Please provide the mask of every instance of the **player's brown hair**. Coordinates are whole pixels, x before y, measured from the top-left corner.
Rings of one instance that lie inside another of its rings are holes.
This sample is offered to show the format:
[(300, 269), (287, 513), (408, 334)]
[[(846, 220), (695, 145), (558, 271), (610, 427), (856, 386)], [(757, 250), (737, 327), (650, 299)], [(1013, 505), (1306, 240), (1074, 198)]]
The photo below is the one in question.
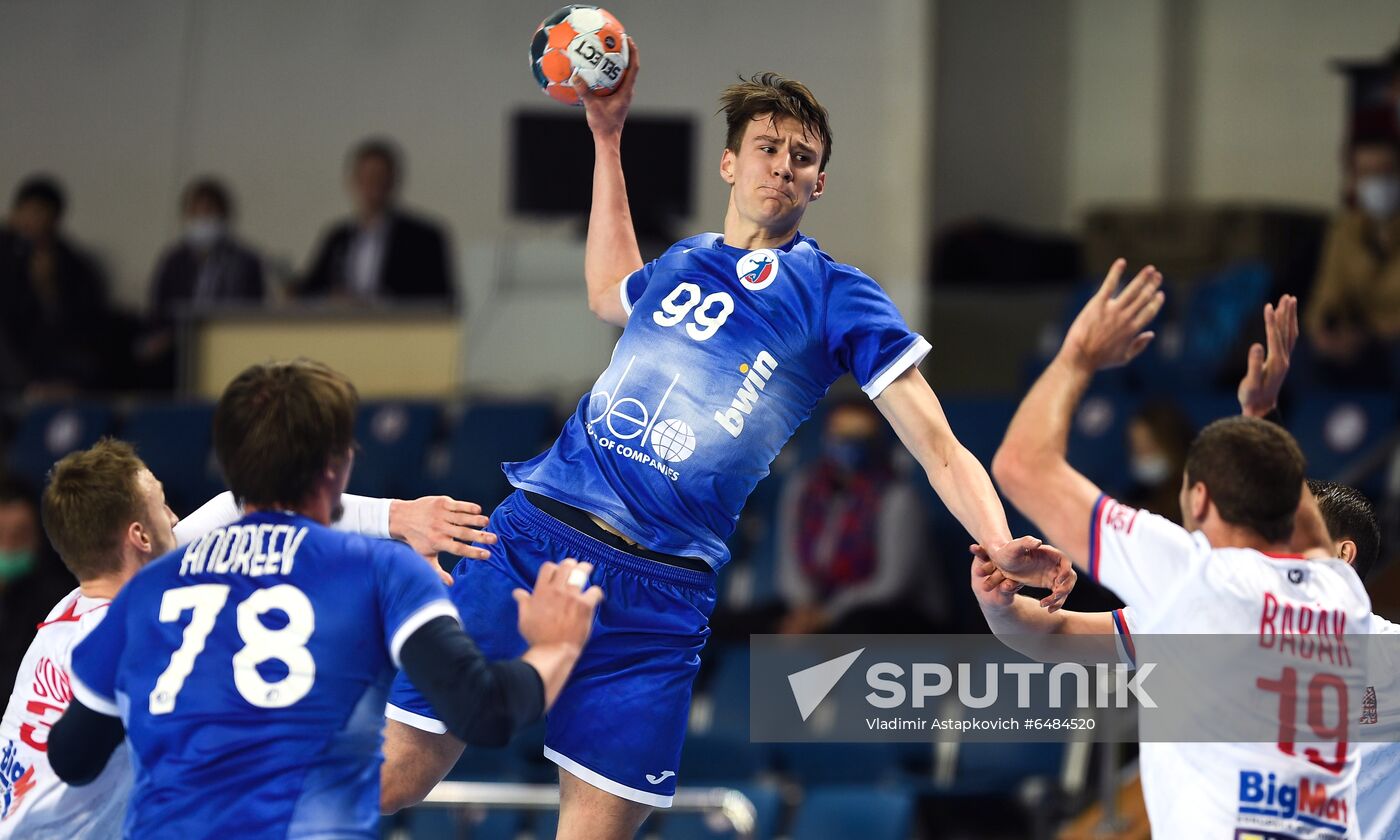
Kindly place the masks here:
[(319, 475), (334, 459), (346, 456), (354, 443), (354, 421), (358, 403), (358, 392), (347, 378), (318, 361), (299, 359), (251, 366), (238, 375), (226, 388), (216, 407), (213, 420), (213, 445), (226, 481), (240, 503), (293, 509), (306, 502)]
[(50, 471), (41, 501), (41, 518), (45, 532), (64, 563), (79, 581), (90, 580), (118, 570), (121, 564), (120, 544), (131, 523), (142, 519), (143, 507), (137, 475), (147, 467), (129, 443), (104, 437), (89, 449), (71, 453), (57, 462)]
[(754, 118), (764, 116), (792, 118), (804, 127), (804, 131), (815, 134), (822, 144), (822, 156), (819, 171), (824, 171), (831, 156), (832, 138), (828, 112), (805, 85), (770, 71), (757, 74), (747, 79), (741, 76), (738, 83), (726, 87), (720, 97), (721, 107), (727, 122), (726, 148), (737, 153), (746, 128)]
[(1288, 538), (1292, 530), (1294, 515), (1300, 501), (1306, 466), (1305, 458), (1293, 437), (1281, 427), (1257, 418), (1235, 416), (1215, 421), (1202, 430), (1188, 449), (1185, 470), (1187, 484), (1204, 483), (1222, 519), (1229, 523), (1249, 528), (1270, 542), (1281, 542)]

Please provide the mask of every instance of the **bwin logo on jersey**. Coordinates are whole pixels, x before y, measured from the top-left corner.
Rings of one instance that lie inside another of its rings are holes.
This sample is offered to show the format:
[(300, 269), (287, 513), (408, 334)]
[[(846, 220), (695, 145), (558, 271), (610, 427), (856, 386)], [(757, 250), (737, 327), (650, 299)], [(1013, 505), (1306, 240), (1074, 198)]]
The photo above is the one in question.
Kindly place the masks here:
[(777, 253), (770, 249), (760, 249), (748, 253), (739, 260), (736, 269), (741, 285), (746, 289), (753, 291), (761, 290), (772, 284), (778, 275), (779, 261)]
[(751, 366), (746, 364), (740, 368), (745, 377), (729, 408), (714, 412), (714, 419), (733, 437), (738, 438), (743, 430), (746, 416), (750, 415), (757, 404), (760, 394), (765, 388), (778, 364), (775, 358), (765, 350), (760, 352)]

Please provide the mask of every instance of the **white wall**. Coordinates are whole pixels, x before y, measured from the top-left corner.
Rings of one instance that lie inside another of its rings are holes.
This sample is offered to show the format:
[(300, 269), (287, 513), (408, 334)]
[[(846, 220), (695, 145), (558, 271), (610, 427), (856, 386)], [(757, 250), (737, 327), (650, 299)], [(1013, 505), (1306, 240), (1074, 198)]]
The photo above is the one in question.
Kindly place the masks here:
[(1355, 0), (1343, 4), (1293, 0), (1039, 0), (939, 0), (936, 195), (939, 222), (985, 211), (1030, 226), (1073, 230), (1086, 207), (1106, 201), (1261, 200), (1326, 207), (1335, 205), (1340, 184), (1339, 153), (1344, 138), (1346, 97), (1344, 79), (1330, 67), (1333, 60), (1378, 58), (1400, 36), (1400, 7), (1391, 0)]

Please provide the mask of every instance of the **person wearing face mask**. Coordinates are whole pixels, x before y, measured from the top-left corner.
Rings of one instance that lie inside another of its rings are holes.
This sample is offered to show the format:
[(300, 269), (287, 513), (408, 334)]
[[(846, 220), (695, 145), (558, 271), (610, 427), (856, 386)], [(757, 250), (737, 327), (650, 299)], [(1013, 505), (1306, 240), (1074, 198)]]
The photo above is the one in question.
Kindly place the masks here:
[(786, 610), (777, 625), (780, 633), (928, 632), (945, 612), (940, 588), (924, 577), (929, 567), (921, 551), (925, 544), (924, 522), (916, 494), (895, 470), (881, 420), (867, 399), (836, 403), (826, 417), (822, 458), (787, 484), (778, 517), (778, 592)]
[(137, 352), (145, 371), (144, 384), (151, 388), (164, 389), (174, 385), (174, 339), (176, 318), (181, 310), (207, 309), (231, 303), (257, 304), (263, 300), (265, 292), (263, 263), (258, 254), (232, 236), (233, 202), (228, 188), (216, 178), (202, 177), (190, 182), (181, 198), (182, 230), (180, 237), (160, 257), (152, 278), (150, 327)]
[(73, 581), (49, 546), (40, 527), (37, 494), (22, 482), (0, 476), (0, 686), (11, 687), (37, 624), (44, 620), (51, 606), (73, 587)]
[(1400, 140), (1390, 134), (1358, 138), (1351, 146), (1348, 179), (1356, 207), (1345, 210), (1331, 224), (1318, 274), (1304, 315), (1307, 334), (1322, 361), (1323, 374), (1332, 385), (1384, 387), (1391, 377), (1383, 348), (1400, 340)]
[(1167, 401), (1153, 401), (1142, 406), (1129, 422), (1127, 434), (1129, 478), (1131, 482), (1123, 497), (1127, 504), (1151, 510), (1178, 524), (1182, 521), (1178, 498), (1179, 478), (1194, 431), (1189, 420), (1175, 404)]

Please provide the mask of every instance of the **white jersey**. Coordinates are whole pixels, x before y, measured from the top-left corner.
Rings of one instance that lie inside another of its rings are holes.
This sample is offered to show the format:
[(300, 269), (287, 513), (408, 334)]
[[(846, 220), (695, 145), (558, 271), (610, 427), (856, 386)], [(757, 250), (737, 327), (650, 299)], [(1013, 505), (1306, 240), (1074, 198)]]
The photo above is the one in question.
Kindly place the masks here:
[[(1344, 561), (1272, 555), (1245, 548), (1213, 548), (1201, 532), (1191, 533), (1162, 517), (1127, 507), (1104, 495), (1096, 503), (1091, 524), (1089, 573), (1130, 606), (1113, 617), (1130, 659), (1137, 655), (1133, 635), (1202, 634), (1258, 637), (1259, 658), (1238, 662), (1239, 683), (1230, 683), (1233, 692), (1257, 679), (1279, 679), (1289, 656), (1353, 649), (1362, 658), (1371, 620), (1370, 600), (1357, 576)], [(1323, 742), (1311, 761), (1303, 744), (1203, 742), (1179, 743), (1143, 741), (1139, 752), (1144, 795), (1154, 836), (1166, 838), (1260, 838), (1264, 840), (1331, 840), (1360, 837), (1356, 812), (1358, 755), (1356, 744)], [(1195, 687), (1215, 708), (1257, 710), (1257, 714), (1279, 708), (1280, 694), (1210, 696), (1223, 692), (1220, 684)]]
[(100, 622), (107, 612), (108, 600), (88, 598), (75, 589), (52, 610), (26, 653), (0, 727), (0, 837), (4, 840), (73, 840), (77, 838), (119, 838), (133, 776), (126, 745), (121, 744), (100, 776), (89, 785), (74, 788), (62, 782), (51, 770), (47, 756), (47, 735), (72, 700), (69, 673), (72, 651)]
[(1400, 840), (1400, 746), (1394, 733), (1400, 730), (1400, 664), (1400, 625), (1372, 615), (1371, 626), (1372, 637), (1392, 637), (1375, 639), (1368, 649), (1368, 669), (1375, 677), (1370, 680), (1362, 705), (1360, 723), (1361, 727), (1378, 726), (1385, 727), (1384, 740), (1359, 743), (1361, 762), (1358, 783), (1358, 814), (1363, 840)]

